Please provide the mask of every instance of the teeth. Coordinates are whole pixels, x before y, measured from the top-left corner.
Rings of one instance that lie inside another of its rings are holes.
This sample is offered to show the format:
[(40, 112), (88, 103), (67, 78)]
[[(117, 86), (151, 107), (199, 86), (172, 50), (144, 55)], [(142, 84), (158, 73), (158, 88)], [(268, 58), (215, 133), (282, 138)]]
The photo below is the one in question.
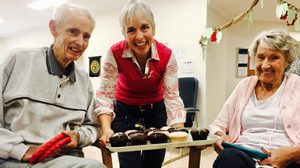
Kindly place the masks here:
[(70, 47), (71, 50), (75, 52), (80, 52), (80, 50), (72, 47)]
[(141, 46), (146, 44), (146, 42), (142, 42), (144, 43), (136, 43), (137, 46)]

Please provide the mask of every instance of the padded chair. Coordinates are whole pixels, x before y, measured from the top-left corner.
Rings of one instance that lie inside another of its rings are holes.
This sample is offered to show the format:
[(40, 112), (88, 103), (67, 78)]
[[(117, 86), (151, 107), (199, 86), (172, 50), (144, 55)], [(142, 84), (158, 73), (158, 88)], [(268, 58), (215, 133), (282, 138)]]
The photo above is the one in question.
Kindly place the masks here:
[(183, 78), (179, 78), (179, 93), (183, 101), (185, 109), (187, 112), (185, 127), (192, 127), (193, 125), (193, 120), (194, 122), (196, 112), (200, 111), (200, 110), (196, 108), (196, 105), (198, 93), (198, 80), (194, 77), (181, 77)]

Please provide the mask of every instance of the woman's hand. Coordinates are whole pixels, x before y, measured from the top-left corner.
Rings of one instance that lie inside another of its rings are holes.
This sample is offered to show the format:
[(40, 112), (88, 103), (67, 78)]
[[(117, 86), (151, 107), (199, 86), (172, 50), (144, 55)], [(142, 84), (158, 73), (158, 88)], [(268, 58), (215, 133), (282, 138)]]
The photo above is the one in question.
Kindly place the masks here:
[(107, 143), (109, 143), (109, 138), (113, 136), (114, 132), (111, 128), (112, 116), (113, 115), (103, 114), (99, 116), (98, 115), (98, 119), (101, 126), (102, 134), (99, 140), (99, 143), (102, 145), (106, 146)]
[(220, 138), (214, 145), (214, 149), (218, 154), (225, 149), (222, 147), (222, 143), (225, 142), (231, 142), (231, 137), (221, 132), (216, 132), (216, 135), (220, 137)]
[(171, 125), (171, 127), (176, 128), (184, 128), (184, 123), (178, 123)]
[(104, 145), (105, 147), (109, 142), (109, 138), (113, 136), (114, 132), (112, 129), (108, 128), (104, 130), (103, 129), (102, 134), (99, 140), (100, 144)]
[(296, 161), (292, 159), (296, 157), (294, 155), (298, 152), (294, 150), (296, 149), (292, 147), (280, 147), (282, 148), (278, 148), (271, 151), (270, 152), (271, 155), (267, 158), (259, 162), (259, 164), (264, 165), (270, 165), (277, 168), (285, 168), (293, 162), (295, 162)]

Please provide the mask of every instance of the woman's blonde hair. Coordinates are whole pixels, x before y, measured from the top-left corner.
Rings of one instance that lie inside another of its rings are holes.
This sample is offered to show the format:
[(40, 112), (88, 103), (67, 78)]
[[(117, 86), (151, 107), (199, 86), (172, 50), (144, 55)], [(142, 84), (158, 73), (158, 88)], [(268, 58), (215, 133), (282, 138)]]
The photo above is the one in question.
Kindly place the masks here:
[(155, 34), (155, 27), (154, 16), (149, 6), (140, 0), (129, 0), (125, 6), (123, 8), (120, 14), (119, 20), (121, 28), (122, 33), (125, 38), (126, 33), (125, 32), (125, 24), (126, 22), (130, 22), (139, 16), (141, 16), (149, 21), (151, 26), (153, 30), (153, 34)]
[(259, 45), (263, 45), (263, 47), (273, 49), (284, 53), (289, 64), (290, 64), (297, 58), (299, 54), (299, 50), (300, 46), (298, 41), (289, 35), (289, 33), (283, 30), (277, 29), (273, 29), (268, 31), (264, 31), (257, 36), (255, 38), (251, 44), (249, 48), (249, 55), (251, 59), (251, 61), (253, 61), (257, 51), (257, 49)]

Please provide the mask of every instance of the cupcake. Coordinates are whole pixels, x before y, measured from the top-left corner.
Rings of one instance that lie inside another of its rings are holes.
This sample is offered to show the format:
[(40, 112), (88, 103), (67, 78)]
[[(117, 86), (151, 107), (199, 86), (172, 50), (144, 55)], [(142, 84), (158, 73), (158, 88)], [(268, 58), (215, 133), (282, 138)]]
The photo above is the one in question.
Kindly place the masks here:
[(189, 136), (188, 132), (189, 131), (183, 128), (175, 128), (167, 126), (165, 126), (160, 129), (160, 130), (169, 132), (168, 137), (171, 141), (172, 142), (176, 142), (187, 141)]
[(145, 127), (144, 132), (146, 135), (150, 132), (154, 131), (158, 131), (159, 129), (158, 128), (150, 127), (151, 128), (146, 128)]
[(166, 135), (170, 134), (166, 131), (152, 131), (148, 133), (148, 140), (149, 140), (151, 144), (166, 143), (167, 143), (168, 139), (168, 136)]
[(143, 133), (145, 132), (135, 130), (128, 130), (130, 131), (126, 131), (125, 133), (128, 137), (130, 145), (143, 145), (147, 144), (147, 135)]
[(122, 132), (118, 132), (116, 133), (111, 137), (110, 138), (110, 143), (112, 147), (115, 147), (126, 146), (128, 142), (128, 137)]
[(163, 131), (173, 132), (175, 129), (175, 128), (167, 126), (165, 126), (161, 128), (159, 129)]
[(205, 128), (195, 128), (197, 129), (192, 129), (190, 132), (191, 135), (193, 140), (195, 141), (198, 140), (206, 140), (208, 136), (209, 132), (209, 130)]
[(183, 128), (176, 128), (171, 131), (173, 132), (184, 132), (189, 133), (189, 131), (187, 129)]
[(169, 133), (168, 137), (170, 138), (171, 142), (180, 142), (187, 141), (189, 136), (189, 134), (184, 131), (177, 131)]

